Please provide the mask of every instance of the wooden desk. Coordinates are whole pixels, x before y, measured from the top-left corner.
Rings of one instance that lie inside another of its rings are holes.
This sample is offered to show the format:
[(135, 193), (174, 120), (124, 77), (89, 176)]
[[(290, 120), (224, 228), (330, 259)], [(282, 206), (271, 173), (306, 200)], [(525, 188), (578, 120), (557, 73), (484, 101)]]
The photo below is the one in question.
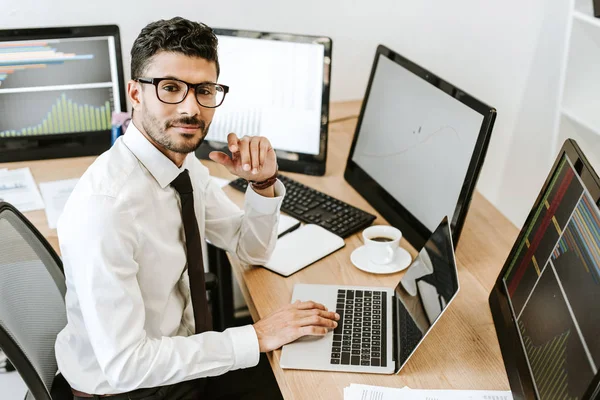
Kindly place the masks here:
[[(517, 229), (484, 198), (476, 192), (469, 212), (457, 250), (459, 270), (460, 293), (440, 321), (399, 375), (384, 376), (378, 375), (289, 370), (279, 368), (280, 350), (268, 355), (281, 391), (286, 399), (343, 399), (343, 388), (352, 383), (359, 383), (394, 387), (474, 389), (508, 390), (509, 387), (487, 301), (488, 295), (518, 233)], [(346, 247), (288, 278), (283, 278), (263, 268), (242, 265), (232, 258), (233, 270), (255, 320), (262, 318), (290, 301), (294, 283), (304, 283), (385, 286), (394, 287), (403, 273), (384, 276), (375, 276), (356, 269), (350, 262), (350, 253), (362, 243), (359, 234), (346, 239)], [(377, 215), (376, 224), (385, 224), (384, 220), (343, 180), (343, 173), (354, 129), (359, 108), (359, 102), (348, 102), (331, 105), (331, 120), (342, 120), (330, 125), (327, 173), (323, 178), (289, 173), (292, 178)], [(30, 167), (36, 182), (40, 182), (80, 177), (95, 157), (77, 158), (0, 164), (0, 168)], [(25, 214), (59, 252), (56, 230), (49, 230), (44, 210)], [(209, 161), (203, 161), (215, 176), (232, 178), (225, 169)], [(229, 188), (225, 188), (229, 195), (241, 205), (243, 194)], [(416, 253), (404, 239), (401, 243), (414, 257)]]
[[(509, 386), (487, 300), (499, 272), (518, 234), (518, 230), (481, 195), (476, 192), (457, 249), (460, 290), (456, 299), (399, 375), (384, 376), (380, 375), (293, 370), (282, 370), (279, 365), (281, 350), (269, 354), (269, 360), (285, 399), (343, 399), (343, 388), (353, 383), (387, 386), (438, 389), (475, 389), (508, 390)], [(350, 253), (363, 243), (359, 233), (346, 240), (346, 247), (286, 279), (263, 268), (243, 265), (232, 258), (232, 266), (254, 320), (262, 318), (289, 302), (295, 283), (306, 283), (382, 286), (394, 287), (404, 272), (385, 276), (377, 276), (360, 271), (350, 263)], [(377, 215), (376, 225), (387, 223), (364, 199), (345, 182), (343, 174), (356, 122), (354, 117), (330, 125), (327, 173), (325, 177), (314, 177), (297, 174), (289, 174), (294, 179)], [(332, 108), (332, 120), (359, 114), (359, 102), (337, 103)], [(227, 187), (228, 194), (240, 205), (243, 198), (241, 193)], [(400, 243), (415, 256), (417, 252), (404, 240)], [(211, 166), (216, 174), (219, 169)]]

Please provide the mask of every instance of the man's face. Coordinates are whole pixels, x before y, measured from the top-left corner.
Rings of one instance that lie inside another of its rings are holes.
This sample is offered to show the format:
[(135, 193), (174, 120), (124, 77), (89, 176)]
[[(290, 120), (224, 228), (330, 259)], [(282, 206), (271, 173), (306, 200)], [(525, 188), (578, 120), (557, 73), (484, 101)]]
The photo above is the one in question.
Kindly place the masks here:
[[(131, 85), (138, 85), (139, 92), (130, 89), (136, 120), (140, 122), (145, 132), (157, 144), (172, 152), (185, 154), (195, 151), (200, 145), (206, 135), (216, 109), (202, 107), (197, 102), (194, 91), (190, 89), (186, 97), (180, 104), (165, 104), (158, 99), (155, 86), (150, 84), (142, 84), (136, 82)], [(146, 78), (173, 78), (194, 84), (208, 82), (216, 83), (217, 79), (216, 64), (199, 57), (190, 57), (180, 53), (160, 52), (153, 56), (143, 75)]]

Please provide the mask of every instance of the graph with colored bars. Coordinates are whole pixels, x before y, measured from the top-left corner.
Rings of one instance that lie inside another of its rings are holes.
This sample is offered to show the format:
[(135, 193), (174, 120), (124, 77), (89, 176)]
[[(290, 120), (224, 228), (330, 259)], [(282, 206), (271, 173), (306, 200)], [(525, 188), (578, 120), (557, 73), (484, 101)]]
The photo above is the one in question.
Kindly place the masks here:
[(106, 101), (104, 106), (96, 107), (86, 104), (78, 104), (67, 98), (66, 94), (63, 93), (56, 101), (44, 119), (38, 125), (15, 130), (0, 131), (0, 138), (5, 137), (28, 136), (56, 134), (89, 131), (96, 131), (109, 130), (111, 127), (111, 106), (110, 102)]
[(600, 341), (596, 340), (600, 318), (600, 211), (567, 157), (563, 157), (528, 225), (523, 238), (505, 276), (504, 280), (532, 374), (540, 398), (580, 399), (599, 369), (600, 361)]
[(84, 60), (94, 59), (92, 54), (79, 55), (72, 53), (65, 53), (57, 51), (57, 49), (50, 47), (47, 42), (41, 41), (39, 42), (20, 42), (0, 43), (0, 87), (9, 75), (17, 72), (23, 70), (44, 68), (51, 64), (62, 64), (69, 61)]

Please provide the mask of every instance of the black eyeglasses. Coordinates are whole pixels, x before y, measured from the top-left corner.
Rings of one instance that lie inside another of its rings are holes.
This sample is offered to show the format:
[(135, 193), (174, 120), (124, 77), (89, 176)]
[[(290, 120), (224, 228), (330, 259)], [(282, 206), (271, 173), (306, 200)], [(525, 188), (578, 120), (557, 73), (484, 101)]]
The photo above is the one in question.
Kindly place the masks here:
[(197, 102), (202, 106), (208, 108), (214, 108), (218, 107), (223, 103), (225, 96), (229, 90), (229, 86), (209, 82), (205, 83), (193, 84), (181, 80), (170, 78), (137, 78), (135, 81), (146, 84), (151, 84), (155, 86), (157, 96), (160, 101), (167, 104), (177, 104), (182, 102), (186, 97), (191, 87), (194, 91)]

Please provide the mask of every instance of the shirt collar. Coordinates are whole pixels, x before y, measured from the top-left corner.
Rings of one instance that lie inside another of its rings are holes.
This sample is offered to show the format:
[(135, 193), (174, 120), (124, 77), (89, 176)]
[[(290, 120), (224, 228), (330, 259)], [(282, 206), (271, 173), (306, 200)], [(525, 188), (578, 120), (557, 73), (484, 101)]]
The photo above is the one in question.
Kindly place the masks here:
[(144, 166), (151, 174), (163, 189), (167, 186), (182, 172), (187, 168), (189, 171), (188, 163), (188, 157), (186, 157), (180, 169), (167, 157), (156, 148), (140, 131), (135, 125), (131, 122), (123, 138), (124, 143), (134, 155)]

